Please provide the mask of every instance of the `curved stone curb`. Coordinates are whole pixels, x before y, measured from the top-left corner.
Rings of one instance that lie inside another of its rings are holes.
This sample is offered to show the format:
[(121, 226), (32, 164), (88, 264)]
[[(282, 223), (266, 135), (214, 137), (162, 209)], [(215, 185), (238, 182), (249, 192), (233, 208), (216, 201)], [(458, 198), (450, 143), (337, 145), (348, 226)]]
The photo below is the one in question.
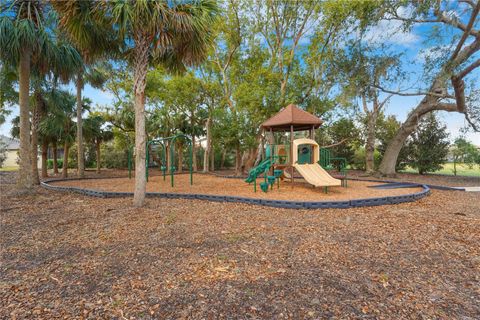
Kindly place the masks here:
[[(342, 209), (396, 204), (406, 202), (413, 202), (429, 195), (431, 189), (426, 185), (420, 185), (424, 189), (417, 193), (395, 196), (391, 196), (375, 198), (369, 198), (340, 201), (293, 201), (266, 199), (220, 195), (198, 194), (170, 193), (147, 192), (145, 196), (150, 197), (173, 199), (191, 199), (204, 200), (218, 202), (232, 202), (272, 207), (294, 209), (327, 209), (331, 208)], [(73, 192), (85, 195), (102, 198), (108, 198), (133, 197), (133, 193), (129, 192), (113, 192), (62, 186), (57, 186), (50, 184), (50, 182), (80, 180), (80, 179), (52, 179), (41, 182), (41, 186), (47, 189), (56, 191)]]

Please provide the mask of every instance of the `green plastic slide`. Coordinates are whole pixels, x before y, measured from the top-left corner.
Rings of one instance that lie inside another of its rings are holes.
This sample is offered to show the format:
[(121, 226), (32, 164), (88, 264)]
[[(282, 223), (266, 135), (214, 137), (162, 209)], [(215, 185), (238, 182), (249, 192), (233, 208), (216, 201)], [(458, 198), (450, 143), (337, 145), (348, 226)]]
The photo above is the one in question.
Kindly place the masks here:
[(255, 179), (260, 175), (270, 168), (272, 163), (270, 159), (267, 159), (262, 162), (257, 166), (253, 168), (249, 171), (249, 174), (245, 182), (249, 183), (254, 182)]

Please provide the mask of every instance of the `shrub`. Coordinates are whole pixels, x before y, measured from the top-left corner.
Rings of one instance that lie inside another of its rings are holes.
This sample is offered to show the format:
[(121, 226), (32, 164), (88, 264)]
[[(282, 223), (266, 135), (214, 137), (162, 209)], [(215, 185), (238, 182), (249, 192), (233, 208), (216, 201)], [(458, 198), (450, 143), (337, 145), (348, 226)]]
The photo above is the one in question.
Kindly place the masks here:
[[(47, 168), (49, 169), (53, 169), (53, 159), (47, 159)], [(59, 169), (63, 168), (63, 159), (59, 159), (58, 158), (57, 163)]]
[(69, 146), (68, 157), (68, 168), (77, 168), (78, 164), (77, 159), (77, 148), (76, 144)]
[[(351, 164), (354, 169), (359, 170), (365, 170), (366, 168), (366, 152), (364, 147), (360, 147), (355, 150), (355, 151)], [(382, 154), (376, 149), (375, 148), (374, 155), (374, 164), (375, 170), (377, 170), (381, 162), (382, 158)]]
[(441, 124), (433, 113), (432, 113), (420, 122), (418, 129), (412, 136), (409, 145), (411, 151), (409, 154), (409, 163), (412, 168), (417, 168), (420, 174), (424, 174), (428, 172), (434, 172), (442, 169), (444, 163), (446, 163), (449, 149), (448, 133), (445, 125)]
[(7, 151), (6, 146), (8, 145), (2, 141), (0, 141), (0, 168), (4, 166), (3, 165), (7, 157)]
[[(85, 153), (85, 168), (95, 168), (96, 166), (96, 162), (95, 158), (96, 156), (95, 151), (95, 147), (91, 145), (86, 145), (84, 149)], [(68, 164), (69, 168), (77, 168), (78, 165), (77, 160), (77, 147), (75, 143), (74, 145), (70, 146), (69, 151), (69, 156), (68, 154), (69, 159), (69, 163)]]
[(126, 168), (128, 165), (128, 157), (127, 150), (115, 148), (113, 145), (107, 144), (103, 144), (101, 147), (101, 166), (107, 168)]

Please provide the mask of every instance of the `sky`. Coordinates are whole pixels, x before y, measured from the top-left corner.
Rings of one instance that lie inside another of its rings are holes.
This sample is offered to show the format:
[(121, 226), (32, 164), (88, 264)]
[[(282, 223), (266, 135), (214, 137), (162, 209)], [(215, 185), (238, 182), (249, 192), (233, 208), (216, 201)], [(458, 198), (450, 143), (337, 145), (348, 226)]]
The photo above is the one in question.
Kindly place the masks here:
[[(393, 21), (381, 21), (379, 25), (369, 31), (366, 38), (369, 43), (377, 43), (382, 42), (387, 44), (393, 52), (403, 52), (402, 63), (405, 67), (405, 70), (411, 74), (410, 84), (407, 83), (403, 86), (408, 86), (412, 83), (417, 83), (423, 71), (423, 63), (426, 56), (431, 55), (435, 56), (436, 52), (432, 51), (431, 48), (436, 45), (442, 45), (441, 40), (436, 40), (436, 43), (427, 42), (426, 40), (431, 32), (430, 26), (426, 26), (416, 27), (406, 32), (402, 30), (399, 22)], [(389, 115), (395, 115), (399, 121), (405, 120), (409, 111), (413, 109), (424, 96), (407, 97), (403, 96), (394, 96), (390, 101), (385, 111)], [(452, 141), (460, 135), (460, 129), (467, 124), (462, 114), (458, 113), (449, 113), (441, 111), (437, 113), (439, 117), (446, 125)], [(91, 99), (94, 105), (110, 105), (113, 101), (113, 97), (110, 93), (90, 87), (86, 84), (83, 95)], [(14, 108), (12, 114), (8, 117), (6, 122), (0, 128), (0, 134), (9, 136), (11, 127), (11, 119), (18, 114), (18, 108)], [(476, 133), (472, 130), (466, 134), (466, 138), (475, 144), (480, 146), (480, 133)], [(480, 69), (476, 69), (471, 76), (480, 80)], [(73, 93), (76, 91), (71, 83), (67, 88)], [(452, 34), (444, 34), (445, 38), (451, 39)], [(404, 90), (410, 93), (416, 89)], [(303, 44), (308, 46), (308, 40)], [(390, 88), (394, 90), (399, 88)]]
[[(402, 84), (402, 89), (406, 89), (412, 85), (412, 89), (403, 92), (416, 92), (415, 88), (422, 86), (422, 82), (423, 66), (426, 58), (429, 56), (434, 58), (439, 56), (439, 52), (432, 49), (438, 46), (447, 48), (450, 41), (454, 35), (460, 35), (453, 29), (442, 29), (441, 37), (432, 41), (430, 36), (432, 32), (432, 24), (427, 24), (419, 25), (408, 31), (403, 31), (400, 21), (389, 21), (383, 20), (376, 27), (371, 29), (366, 37), (368, 42), (373, 43), (387, 43), (393, 52), (403, 52), (402, 61), (403, 69), (411, 75), (408, 83)], [(425, 96), (404, 97), (406, 96), (394, 96), (387, 107), (386, 114), (391, 114), (396, 116), (399, 121), (404, 121), (408, 115), (409, 111), (413, 109), (421, 100)], [(460, 129), (468, 125), (463, 114), (452, 112), (438, 111), (437, 115), (446, 125), (452, 141), (460, 135)], [(473, 132), (472, 128), (466, 135), (467, 139), (480, 146), (480, 133)], [(469, 79), (475, 79), (480, 82), (480, 69), (478, 68), (469, 75)], [(400, 16), (408, 16), (408, 9), (398, 11)], [(388, 88), (394, 91), (399, 88)], [(427, 82), (425, 86), (430, 85)]]

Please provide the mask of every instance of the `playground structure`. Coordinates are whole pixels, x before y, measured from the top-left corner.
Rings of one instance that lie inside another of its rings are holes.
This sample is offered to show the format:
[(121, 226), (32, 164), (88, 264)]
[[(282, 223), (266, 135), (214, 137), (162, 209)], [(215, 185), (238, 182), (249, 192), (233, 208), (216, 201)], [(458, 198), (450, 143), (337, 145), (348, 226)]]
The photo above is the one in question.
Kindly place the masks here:
[[(147, 183), (149, 178), (150, 151), (150, 147), (157, 145), (161, 147), (161, 152), (160, 161), (158, 164), (163, 176), (163, 180), (166, 181), (166, 172), (169, 171), (170, 175), (171, 187), (174, 187), (174, 176), (177, 169), (175, 166), (175, 143), (178, 139), (182, 139), (187, 142), (189, 149), (189, 160), (188, 167), (189, 165), (190, 185), (193, 185), (193, 151), (192, 140), (190, 136), (183, 134), (178, 134), (173, 136), (160, 138), (151, 140), (146, 143), (146, 177)], [(128, 151), (128, 161), (129, 179), (131, 179), (131, 175), (133, 154), (133, 150), (131, 147)], [(167, 154), (167, 146), (169, 149), (170, 158), (168, 167)], [(183, 165), (179, 162), (179, 166)]]
[[(263, 174), (264, 181), (259, 183), (262, 191), (267, 192), (270, 186), (271, 190), (276, 180), (278, 189), (281, 179), (289, 179), (292, 183), (292, 188), (294, 181), (294, 174), (296, 170), (307, 182), (315, 187), (323, 187), (325, 192), (328, 192), (328, 187), (335, 186), (342, 186), (347, 187), (346, 180), (346, 158), (332, 158), (328, 149), (320, 149), (318, 144), (314, 141), (314, 131), (324, 122), (318, 118), (292, 104), (290, 104), (275, 115), (264, 122), (261, 126), (264, 133), (268, 132), (270, 136), (270, 143), (266, 144), (264, 160), (257, 166), (251, 169), (245, 182), (254, 183), (254, 190), (256, 193), (256, 179)], [(275, 133), (279, 132), (289, 133), (290, 143), (279, 144), (275, 144)], [(332, 177), (326, 170), (334, 169), (334, 162), (343, 176), (342, 180)], [(309, 138), (294, 139), (294, 133), (298, 131), (308, 131)]]
[[(377, 185), (382, 181), (372, 182), (351, 181), (356, 190), (349, 191), (343, 188), (334, 190), (319, 202), (316, 187), (323, 187), (327, 194), (328, 187), (341, 186), (346, 187), (346, 158), (332, 158), (327, 148), (320, 148), (314, 139), (314, 129), (318, 128), (323, 121), (291, 104), (262, 125), (263, 130), (270, 133), (269, 142), (262, 151), (264, 160), (251, 170), (246, 181), (253, 184), (256, 192), (257, 180), (261, 176), (260, 189), (265, 192), (252, 197), (248, 195), (251, 191), (241, 180), (211, 175), (202, 175), (193, 187), (193, 151), (192, 140), (189, 136), (182, 134), (150, 140), (146, 144), (146, 170), (145, 177), (148, 182), (151, 158), (157, 163), (162, 174), (150, 177), (146, 192), (149, 197), (208, 200), (218, 202), (235, 202), (273, 207), (297, 209), (348, 208), (394, 204), (415, 201), (431, 194), (428, 186), (411, 183)], [(133, 161), (133, 151), (129, 147), (128, 156), (129, 178), (102, 179), (52, 180), (42, 182), (42, 186), (52, 190), (76, 192), (95, 197), (132, 197), (134, 185), (131, 179), (131, 172)], [(173, 190), (176, 171), (175, 150), (179, 139), (189, 147), (189, 175), (177, 175), (177, 185)], [(275, 182), (279, 189), (281, 180), (291, 181), (291, 189), (267, 194), (268, 190), (274, 188)], [(309, 138), (294, 138), (295, 131), (309, 131)], [(338, 179), (331, 176), (327, 171), (336, 168), (344, 175)], [(295, 172), (301, 175), (308, 184), (295, 182)], [(166, 174), (170, 173), (170, 181), (166, 181)], [(275, 136), (279, 131), (286, 134)]]

